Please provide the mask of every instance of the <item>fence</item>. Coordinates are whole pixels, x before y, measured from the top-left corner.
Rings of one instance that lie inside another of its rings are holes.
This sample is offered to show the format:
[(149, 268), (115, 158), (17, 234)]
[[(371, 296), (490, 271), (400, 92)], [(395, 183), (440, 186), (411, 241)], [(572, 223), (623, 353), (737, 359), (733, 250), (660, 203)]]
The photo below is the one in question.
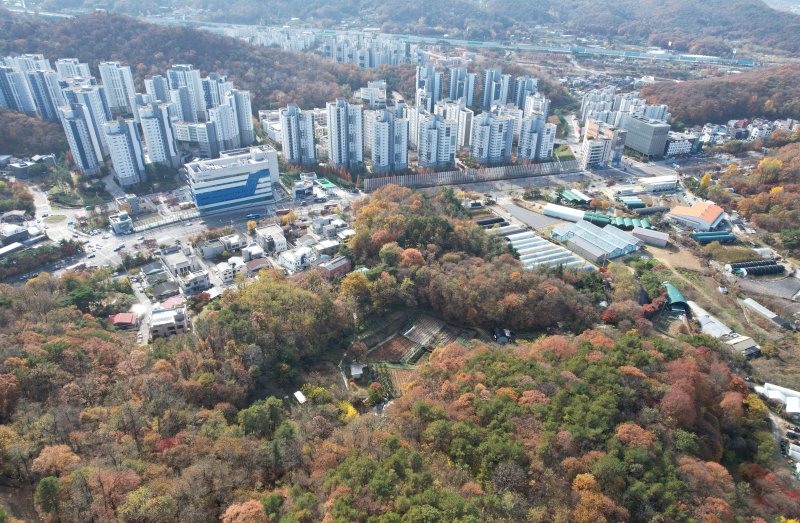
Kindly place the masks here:
[(578, 172), (582, 171), (576, 159), (564, 161), (557, 160), (551, 162), (521, 165), (505, 166), (499, 167), (450, 171), (444, 172), (389, 176), (364, 179), (363, 184), (365, 192), (370, 192), (386, 185), (393, 184), (411, 188), (419, 188), (476, 183), (518, 178), (553, 175)]

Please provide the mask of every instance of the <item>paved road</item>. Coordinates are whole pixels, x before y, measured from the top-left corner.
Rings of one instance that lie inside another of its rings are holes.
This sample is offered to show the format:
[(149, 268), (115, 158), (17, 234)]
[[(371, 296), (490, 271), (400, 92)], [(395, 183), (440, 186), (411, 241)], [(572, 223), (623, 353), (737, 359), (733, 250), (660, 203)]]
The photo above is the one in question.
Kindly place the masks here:
[(539, 229), (554, 225), (562, 222), (562, 220), (546, 216), (540, 213), (529, 210), (512, 203), (509, 201), (498, 201), (498, 204), (515, 218), (519, 220), (534, 229)]

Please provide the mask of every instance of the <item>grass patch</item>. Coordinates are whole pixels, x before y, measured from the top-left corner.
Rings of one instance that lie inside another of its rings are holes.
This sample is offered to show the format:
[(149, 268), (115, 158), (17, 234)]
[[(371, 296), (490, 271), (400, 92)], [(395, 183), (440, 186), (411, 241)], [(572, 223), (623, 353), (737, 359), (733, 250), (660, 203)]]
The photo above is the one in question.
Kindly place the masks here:
[(555, 155), (558, 159), (563, 160), (567, 160), (576, 159), (572, 151), (568, 145), (562, 143), (555, 151)]
[(45, 218), (44, 217), (44, 222), (50, 224), (58, 223), (62, 221), (66, 220), (67, 217), (64, 215), (57, 214), (59, 215), (52, 215)]

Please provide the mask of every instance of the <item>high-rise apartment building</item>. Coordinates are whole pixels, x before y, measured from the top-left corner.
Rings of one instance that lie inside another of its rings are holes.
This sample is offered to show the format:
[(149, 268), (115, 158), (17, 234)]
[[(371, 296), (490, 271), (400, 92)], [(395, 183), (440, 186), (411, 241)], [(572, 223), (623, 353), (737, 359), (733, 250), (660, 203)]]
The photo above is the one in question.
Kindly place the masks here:
[(159, 75), (155, 75), (144, 80), (145, 90), (147, 94), (151, 97), (151, 101), (164, 102), (170, 102), (170, 90), (168, 80), (163, 76)]
[(425, 91), (425, 101), (426, 105), (425, 109), (430, 112), (433, 112), (433, 108), (438, 101), (442, 98), (443, 80), (443, 73), (439, 71), (432, 65), (425, 66), (417, 66), (416, 75), (416, 89)]
[(511, 75), (502, 74), (502, 68), (493, 68), (484, 71), (483, 96), (482, 109), (486, 111), (490, 110), (492, 106), (498, 104), (505, 105), (508, 101), (511, 79)]
[(108, 106), (113, 115), (117, 115), (134, 114), (136, 109), (135, 102), (135, 95), (136, 93), (130, 67), (124, 66), (118, 62), (103, 62), (98, 65), (99, 72), (105, 91)]
[(96, 176), (100, 174), (103, 160), (103, 153), (99, 137), (96, 136), (89, 112), (85, 105), (76, 103), (58, 108), (61, 120), (74, 162), (82, 174), (89, 176)]
[(174, 136), (169, 111), (169, 104), (158, 102), (152, 102), (138, 108), (143, 137), (147, 150), (147, 158), (150, 163), (158, 163), (176, 168), (180, 166), (180, 161)]
[(453, 120), (447, 120), (441, 115), (425, 114), (420, 119), (418, 133), (418, 163), (421, 168), (442, 168), (454, 166), (457, 148), (458, 122)]
[(84, 78), (88, 78), (92, 76), (88, 64), (79, 62), (78, 58), (63, 58), (57, 60), (55, 63), (56, 70), (60, 79), (64, 80), (68, 78), (80, 77)]
[(373, 170), (377, 172), (402, 171), (408, 167), (408, 120), (401, 118), (397, 118), (391, 111), (382, 110), (370, 115), (370, 152)]
[(536, 94), (538, 89), (538, 79), (527, 76), (522, 76), (515, 79), (513, 92), (512, 101), (519, 109), (525, 109), (527, 96)]
[(188, 100), (193, 115), (189, 114), (187, 109), (183, 115), (183, 120), (188, 122), (205, 121), (207, 117), (205, 95), (200, 74), (191, 64), (180, 64), (174, 66), (167, 71), (167, 78), (169, 83), (170, 89), (175, 90), (185, 86)]
[(0, 66), (0, 108), (5, 108), (13, 111), (22, 112), (33, 117), (37, 115), (37, 108), (28, 83), (25, 73), (13, 68), (9, 66)]
[(225, 103), (234, 107), (236, 114), (238, 130), (242, 146), (249, 146), (255, 142), (255, 134), (253, 120), (250, 92), (245, 90), (230, 89), (226, 95), (225, 99)]
[(334, 102), (330, 102), (326, 105), (328, 116), (328, 132), (329, 162), (337, 167), (348, 168), (363, 162), (363, 120), (362, 107), (352, 106), (344, 99), (338, 99)]
[(480, 163), (486, 165), (494, 165), (510, 162), (513, 143), (514, 123), (513, 118), (506, 116), (497, 116), (488, 112), (484, 112), (475, 118), (473, 122), (470, 148), (472, 157)]
[(539, 113), (535, 113), (522, 120), (517, 153), (517, 159), (520, 161), (531, 161), (544, 160), (552, 156), (555, 144), (555, 138), (557, 130), (557, 126), (553, 124), (548, 124), (543, 114)]
[(469, 73), (465, 67), (450, 68), (449, 99), (455, 101), (463, 98), (467, 107), (474, 107), (474, 96), (477, 82), (475, 73)]
[(52, 120), (60, 120), (58, 108), (66, 104), (66, 100), (62, 91), (57, 72), (49, 70), (33, 70), (26, 73), (28, 83), (30, 91), (39, 114), (43, 119)]
[(118, 182), (124, 187), (139, 183), (144, 180), (145, 171), (144, 156), (138, 131), (134, 120), (117, 117), (118, 119), (104, 123), (104, 128), (109, 146), (109, 152), (115, 177)]
[(302, 111), (293, 104), (280, 110), (281, 136), (281, 144), (283, 155), (290, 164), (311, 164), (316, 162), (314, 119), (311, 111)]
[(106, 104), (104, 92), (102, 86), (94, 85), (88, 82), (81, 85), (76, 85), (68, 87), (63, 90), (64, 95), (68, 103), (72, 104), (76, 103), (85, 106), (90, 123), (94, 131), (95, 136), (97, 136), (104, 154), (107, 154), (108, 150), (106, 135), (102, 127), (104, 123), (111, 120), (112, 116)]

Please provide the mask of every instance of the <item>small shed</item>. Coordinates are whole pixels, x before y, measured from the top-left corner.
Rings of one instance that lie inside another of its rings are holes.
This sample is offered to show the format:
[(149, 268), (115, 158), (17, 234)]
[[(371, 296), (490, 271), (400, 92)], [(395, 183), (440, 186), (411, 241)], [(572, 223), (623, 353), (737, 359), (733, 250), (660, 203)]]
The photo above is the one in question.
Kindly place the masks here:
[(363, 375), (364, 370), (367, 366), (357, 363), (352, 363), (350, 367), (350, 374), (353, 379), (360, 379)]
[(304, 394), (300, 391), (296, 391), (295, 393), (294, 391), (294, 396), (298, 403), (302, 405), (303, 404), (307, 401), (307, 399)]
[(677, 312), (687, 314), (688, 310), (688, 303), (680, 291), (672, 284), (667, 281), (662, 284), (665, 289), (667, 296), (667, 305), (671, 312)]

